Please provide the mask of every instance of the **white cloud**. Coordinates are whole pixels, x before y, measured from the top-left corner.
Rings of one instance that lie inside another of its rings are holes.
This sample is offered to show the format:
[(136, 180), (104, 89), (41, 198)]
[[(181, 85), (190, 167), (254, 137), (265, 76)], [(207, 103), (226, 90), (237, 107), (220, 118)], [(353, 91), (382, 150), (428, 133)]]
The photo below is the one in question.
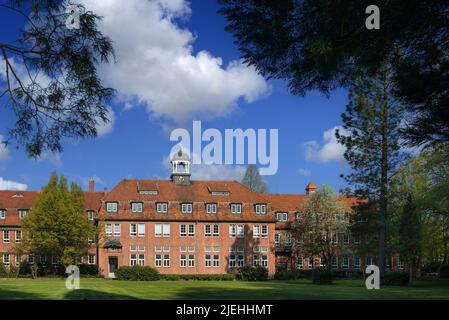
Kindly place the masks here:
[(110, 120), (107, 122), (105, 122), (100, 119), (97, 120), (96, 131), (97, 129), (97, 134), (99, 137), (104, 136), (112, 132), (115, 122), (115, 114), (111, 107), (108, 107), (107, 118)]
[(0, 178), (0, 190), (25, 190), (29, 187), (25, 184), (24, 184), (17, 182), (8, 180), (4, 180), (1, 176)]
[(41, 154), (37, 159), (36, 157), (36, 161), (41, 162), (49, 162), (53, 165), (57, 167), (61, 167), (62, 165), (62, 163), (61, 154), (57, 152), (45, 151), (41, 153)]
[(307, 177), (309, 177), (311, 174), (310, 170), (303, 168), (302, 168), (298, 170), (297, 173), (302, 176)]
[(257, 73), (253, 67), (247, 67), (239, 61), (232, 61), (224, 67), (222, 59), (204, 50), (194, 53), (193, 46), (195, 38), (191, 31), (179, 25), (179, 20), (188, 20), (191, 13), (189, 3), (184, 0), (130, 0), (126, 1), (114, 0), (101, 1), (93, 0), (83, 0), (86, 7), (103, 17), (100, 27), (104, 33), (112, 39), (116, 53), (117, 62), (102, 66), (101, 75), (106, 84), (117, 89), (126, 109), (130, 108), (130, 102), (135, 101), (146, 106), (147, 111), (153, 116), (168, 118), (179, 123), (200, 116), (208, 118), (225, 116), (231, 113), (236, 106), (238, 99), (242, 98), (251, 102), (270, 92), (270, 88), (262, 76)]
[(345, 149), (345, 147), (337, 142), (335, 135), (336, 129), (339, 129), (342, 134), (349, 134), (346, 130), (340, 126), (335, 126), (335, 127), (325, 131), (323, 134), (323, 146), (314, 140), (309, 141), (304, 144), (305, 152), (305, 156), (306, 160), (321, 163), (325, 163), (331, 161), (338, 161), (342, 162), (345, 161), (343, 156)]
[(4, 139), (2, 135), (0, 135), (0, 161), (8, 160), (10, 158), (9, 153), (9, 151), (6, 145), (3, 143)]
[(213, 165), (202, 164), (198, 165), (191, 165), (191, 174), (192, 179), (197, 180), (234, 180), (241, 181), (245, 175), (246, 169), (244, 166), (222, 165)]

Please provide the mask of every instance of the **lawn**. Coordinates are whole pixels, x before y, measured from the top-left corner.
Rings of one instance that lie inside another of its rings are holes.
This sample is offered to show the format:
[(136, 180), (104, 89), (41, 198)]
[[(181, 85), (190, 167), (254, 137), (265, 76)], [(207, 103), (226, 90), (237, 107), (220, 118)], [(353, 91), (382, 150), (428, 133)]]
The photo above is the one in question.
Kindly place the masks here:
[(0, 299), (449, 299), (449, 280), (431, 281), (419, 281), (408, 287), (385, 287), (378, 290), (367, 290), (361, 280), (343, 280), (337, 281), (332, 285), (315, 285), (306, 280), (288, 281), (247, 282), (227, 281), (166, 281), (140, 282), (94, 279), (81, 279), (80, 290), (68, 290), (65, 286), (65, 280), (57, 279), (0, 279)]

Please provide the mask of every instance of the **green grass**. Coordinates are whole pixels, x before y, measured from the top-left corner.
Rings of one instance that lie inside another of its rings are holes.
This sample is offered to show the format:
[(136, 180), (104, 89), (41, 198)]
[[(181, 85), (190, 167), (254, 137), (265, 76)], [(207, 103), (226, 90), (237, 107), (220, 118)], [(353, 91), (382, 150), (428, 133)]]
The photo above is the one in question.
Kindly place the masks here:
[(288, 281), (245, 282), (231, 281), (168, 281), (140, 282), (94, 279), (81, 279), (79, 290), (68, 290), (65, 286), (65, 280), (57, 279), (0, 279), (0, 299), (449, 299), (449, 280), (429, 281), (418, 281), (410, 287), (385, 287), (378, 290), (367, 290), (361, 280), (340, 280), (331, 285), (316, 285), (307, 280)]

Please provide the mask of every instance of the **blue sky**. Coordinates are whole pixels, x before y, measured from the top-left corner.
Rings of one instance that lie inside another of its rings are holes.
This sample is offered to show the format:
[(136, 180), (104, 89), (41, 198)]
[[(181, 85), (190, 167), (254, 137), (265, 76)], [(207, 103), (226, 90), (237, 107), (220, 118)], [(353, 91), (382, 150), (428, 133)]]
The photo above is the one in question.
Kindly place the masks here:
[[(151, 2), (143, 0), (97, 2), (93, 0), (84, 0), (84, 4), (104, 17), (101, 29), (112, 38), (116, 46), (117, 63), (107, 66), (100, 66), (100, 74), (105, 84), (117, 88), (118, 96), (110, 103), (112, 124), (99, 126), (100, 137), (76, 141), (64, 140), (64, 151), (60, 154), (45, 153), (39, 160), (28, 159), (22, 148), (11, 145), (6, 148), (0, 145), (0, 187), (13, 186), (17, 183), (25, 184), (28, 189), (38, 189), (47, 182), (51, 171), (57, 171), (85, 187), (89, 177), (95, 177), (97, 189), (111, 188), (124, 178), (168, 178), (167, 156), (175, 143), (169, 140), (170, 129), (179, 128), (192, 129), (192, 120), (201, 120), (204, 128), (216, 128), (223, 132), (227, 128), (279, 129), (279, 169), (275, 175), (264, 177), (272, 193), (303, 193), (305, 185), (311, 181), (320, 184), (329, 184), (338, 190), (346, 185), (338, 175), (348, 170), (342, 158), (342, 148), (337, 145), (332, 133), (335, 127), (341, 125), (340, 114), (344, 111), (348, 94), (343, 90), (334, 91), (329, 99), (317, 92), (311, 92), (303, 98), (289, 94), (283, 81), (265, 81), (251, 69), (238, 62), (240, 54), (233, 42), (232, 35), (224, 31), (225, 19), (217, 13), (218, 5), (213, 1), (156, 0)], [(194, 177), (205, 179), (239, 179), (245, 168), (235, 166), (213, 167), (202, 165), (194, 169)], [(2, 41), (14, 39), (22, 22), (18, 19), (10, 20), (3, 9), (0, 13), (0, 26), (2, 30)], [(0, 110), (0, 135), (4, 138), (14, 119), (2, 100)], [(3, 87), (2, 71), (0, 67), (0, 82)]]

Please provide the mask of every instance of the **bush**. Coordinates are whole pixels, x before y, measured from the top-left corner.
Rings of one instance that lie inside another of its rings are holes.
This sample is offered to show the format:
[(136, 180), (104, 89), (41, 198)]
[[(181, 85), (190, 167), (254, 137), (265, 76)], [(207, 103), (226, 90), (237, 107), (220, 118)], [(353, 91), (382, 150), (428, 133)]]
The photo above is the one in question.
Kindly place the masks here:
[(97, 276), (99, 272), (98, 270), (98, 266), (96, 265), (82, 264), (78, 266), (80, 271), (80, 275), (86, 275), (93, 276)]
[(442, 265), (440, 268), (439, 274), (439, 278), (449, 278), (449, 265)]
[(275, 274), (274, 278), (277, 280), (288, 280), (307, 279), (311, 279), (312, 277), (312, 271), (310, 270), (290, 270), (292, 271), (286, 270), (282, 270), (284, 271), (279, 271)]
[(0, 262), (0, 278), (4, 278), (8, 277), (8, 271), (6, 267), (3, 263)]
[(218, 281), (228, 281), (235, 280), (235, 275), (231, 274), (163, 274), (165, 275), (160, 275), (160, 278), (164, 280), (174, 281), (181, 280), (197, 280)]
[(20, 269), (14, 265), (11, 264), (9, 267), (8, 273), (8, 277), (10, 278), (14, 278), (18, 277), (18, 276)]
[(249, 281), (263, 281), (268, 279), (268, 271), (266, 268), (262, 267), (252, 267), (246, 266), (248, 267), (242, 267), (238, 269), (238, 273), (236, 277), (238, 280)]
[(385, 272), (384, 276), (381, 279), (381, 285), (390, 286), (403, 286), (408, 285), (409, 281), (409, 274), (404, 272)]
[(115, 275), (118, 280), (123, 280), (144, 281), (153, 281), (161, 279), (159, 273), (156, 269), (146, 266), (134, 265), (136, 266), (123, 266), (117, 269)]
[(30, 276), (32, 275), (32, 271), (31, 266), (27, 261), (23, 261), (20, 263), (19, 270), (19, 275), (26, 276)]
[(62, 264), (54, 265), (50, 263), (38, 263), (37, 266), (37, 276), (40, 277), (52, 277), (50, 276), (57, 277), (65, 277), (66, 275), (65, 270), (65, 266), (61, 265)]
[(314, 269), (312, 273), (312, 282), (316, 284), (332, 284), (333, 276), (332, 271), (327, 270), (323, 269)]

